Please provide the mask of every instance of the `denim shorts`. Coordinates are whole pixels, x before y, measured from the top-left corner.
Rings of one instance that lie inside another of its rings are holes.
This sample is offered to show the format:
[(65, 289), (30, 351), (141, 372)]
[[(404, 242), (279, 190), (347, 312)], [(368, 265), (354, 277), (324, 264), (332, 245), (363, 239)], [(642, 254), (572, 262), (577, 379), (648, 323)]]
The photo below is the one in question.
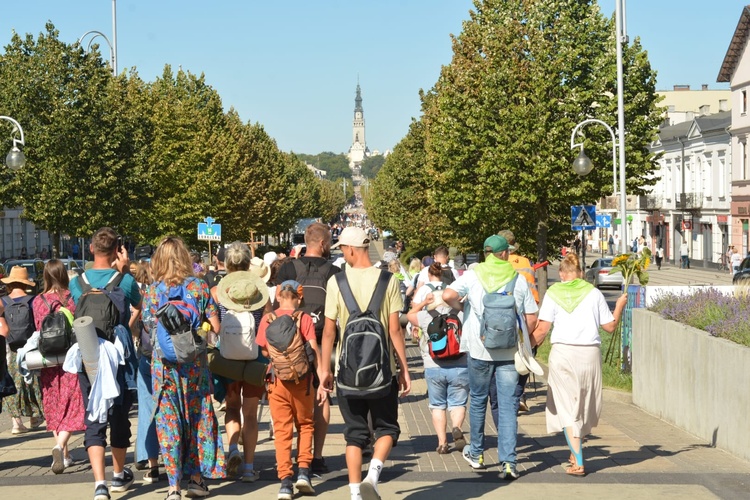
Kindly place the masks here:
[(469, 390), (469, 376), (467, 367), (454, 367), (450, 368), (425, 368), (425, 375), (428, 387), (429, 405), (429, 409), (452, 409), (466, 406), (468, 400)]

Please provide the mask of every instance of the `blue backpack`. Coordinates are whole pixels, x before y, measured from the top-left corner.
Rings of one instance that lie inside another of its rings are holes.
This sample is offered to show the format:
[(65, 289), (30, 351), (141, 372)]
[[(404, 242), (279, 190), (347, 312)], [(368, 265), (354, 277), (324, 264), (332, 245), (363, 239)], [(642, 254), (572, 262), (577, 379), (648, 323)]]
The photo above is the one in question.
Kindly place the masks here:
[(191, 363), (206, 350), (206, 340), (197, 333), (201, 324), (201, 314), (198, 301), (194, 295), (189, 292), (184, 284), (167, 288), (163, 282), (157, 286), (159, 300), (158, 309), (155, 314), (157, 320), (156, 339), (156, 346), (161, 355), (161, 359), (171, 363)]
[(512, 280), (505, 286), (503, 292), (486, 293), (482, 299), (484, 308), (481, 318), (481, 324), (480, 337), (486, 349), (507, 349), (516, 348), (521, 326), (520, 319), (516, 309), (515, 297), (513, 293), (518, 276), (517, 272)]

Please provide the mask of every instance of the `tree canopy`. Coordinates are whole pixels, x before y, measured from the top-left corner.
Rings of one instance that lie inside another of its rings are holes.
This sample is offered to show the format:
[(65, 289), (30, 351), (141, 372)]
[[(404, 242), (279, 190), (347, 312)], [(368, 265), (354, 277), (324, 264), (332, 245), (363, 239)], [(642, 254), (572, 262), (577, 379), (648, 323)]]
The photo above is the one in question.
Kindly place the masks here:
[[(422, 115), (419, 120), (423, 141), (415, 140), (413, 127), (388, 159), (375, 180), (368, 207), (378, 225), (389, 229), (394, 224), (386, 214), (400, 209), (393, 202), (408, 203), (401, 193), (408, 193), (433, 214), (424, 224), (409, 224), (394, 231), (407, 241), (424, 239), (424, 233), (434, 233), (433, 242), (444, 242), (465, 250), (477, 250), (486, 236), (505, 228), (512, 229), (523, 251), (541, 260), (570, 237), (570, 205), (591, 204), (612, 191), (610, 135), (602, 127), (590, 126), (584, 130), (588, 155), (600, 167), (583, 179), (574, 174), (570, 165), (578, 152), (570, 149), (570, 134), (577, 123), (589, 117), (616, 124), (616, 83), (614, 22), (603, 16), (594, 0), (543, 0), (508, 2), (504, 0), (477, 0), (459, 35), (453, 38), (453, 57), (450, 64), (443, 67), (434, 88), (421, 93)], [(632, 191), (653, 184), (654, 162), (647, 149), (661, 118), (656, 108), (655, 75), (638, 40), (625, 47), (624, 64), (627, 139), (626, 143), (628, 188)], [(394, 180), (384, 179), (395, 171), (402, 173)], [(417, 172), (405, 174), (405, 167)]]
[[(317, 179), (295, 155), (282, 152), (260, 124), (243, 123), (234, 110), (224, 111), (219, 93), (207, 83), (205, 76), (165, 67), (163, 74), (153, 82), (143, 82), (135, 70), (115, 76), (96, 50), (87, 54), (79, 44), (60, 41), (55, 27), (49, 22), (39, 37), (14, 35), (0, 58), (0, 114), (12, 116), (21, 123), (26, 135), (26, 166), (18, 172), (0, 169), (0, 192), (6, 206), (23, 206), (23, 217), (51, 232), (85, 237), (103, 225), (111, 226), (136, 241), (151, 242), (166, 234), (179, 234), (191, 244), (197, 243), (197, 223), (209, 215), (221, 224), (225, 240), (247, 240), (253, 230), (257, 234), (276, 234), (287, 231), (299, 217), (328, 217), (342, 209), (346, 201), (334, 194), (327, 182)], [(330, 158), (331, 165), (339, 165), (339, 158)], [(352, 177), (344, 158), (347, 174)]]

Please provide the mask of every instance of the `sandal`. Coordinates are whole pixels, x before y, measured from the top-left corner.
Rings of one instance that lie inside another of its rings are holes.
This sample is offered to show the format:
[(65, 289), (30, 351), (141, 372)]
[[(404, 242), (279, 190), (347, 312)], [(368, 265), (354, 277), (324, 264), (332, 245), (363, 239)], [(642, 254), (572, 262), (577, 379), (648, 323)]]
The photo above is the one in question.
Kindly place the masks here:
[(452, 430), (452, 436), (454, 440), (454, 445), (456, 449), (461, 450), (467, 445), (466, 441), (463, 433), (460, 428), (454, 427)]
[(571, 465), (571, 466), (566, 468), (565, 470), (566, 474), (575, 476), (580, 477), (582, 477), (586, 475), (584, 468), (584, 466), (575, 465)]
[(437, 449), (436, 450), (438, 454), (449, 454), (450, 452), (450, 450), (448, 444), (446, 443), (447, 444), (438, 445)]

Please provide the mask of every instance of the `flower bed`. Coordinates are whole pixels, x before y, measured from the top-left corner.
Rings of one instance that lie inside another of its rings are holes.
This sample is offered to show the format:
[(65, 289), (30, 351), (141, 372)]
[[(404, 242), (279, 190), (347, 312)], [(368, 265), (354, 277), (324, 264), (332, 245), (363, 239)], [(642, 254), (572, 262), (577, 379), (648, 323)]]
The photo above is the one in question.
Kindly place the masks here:
[(713, 288), (700, 288), (689, 294), (682, 294), (668, 293), (661, 295), (648, 309), (658, 313), (663, 317), (706, 331), (713, 336), (723, 338), (750, 347), (750, 297), (745, 293), (738, 293), (734, 295), (728, 295)]

